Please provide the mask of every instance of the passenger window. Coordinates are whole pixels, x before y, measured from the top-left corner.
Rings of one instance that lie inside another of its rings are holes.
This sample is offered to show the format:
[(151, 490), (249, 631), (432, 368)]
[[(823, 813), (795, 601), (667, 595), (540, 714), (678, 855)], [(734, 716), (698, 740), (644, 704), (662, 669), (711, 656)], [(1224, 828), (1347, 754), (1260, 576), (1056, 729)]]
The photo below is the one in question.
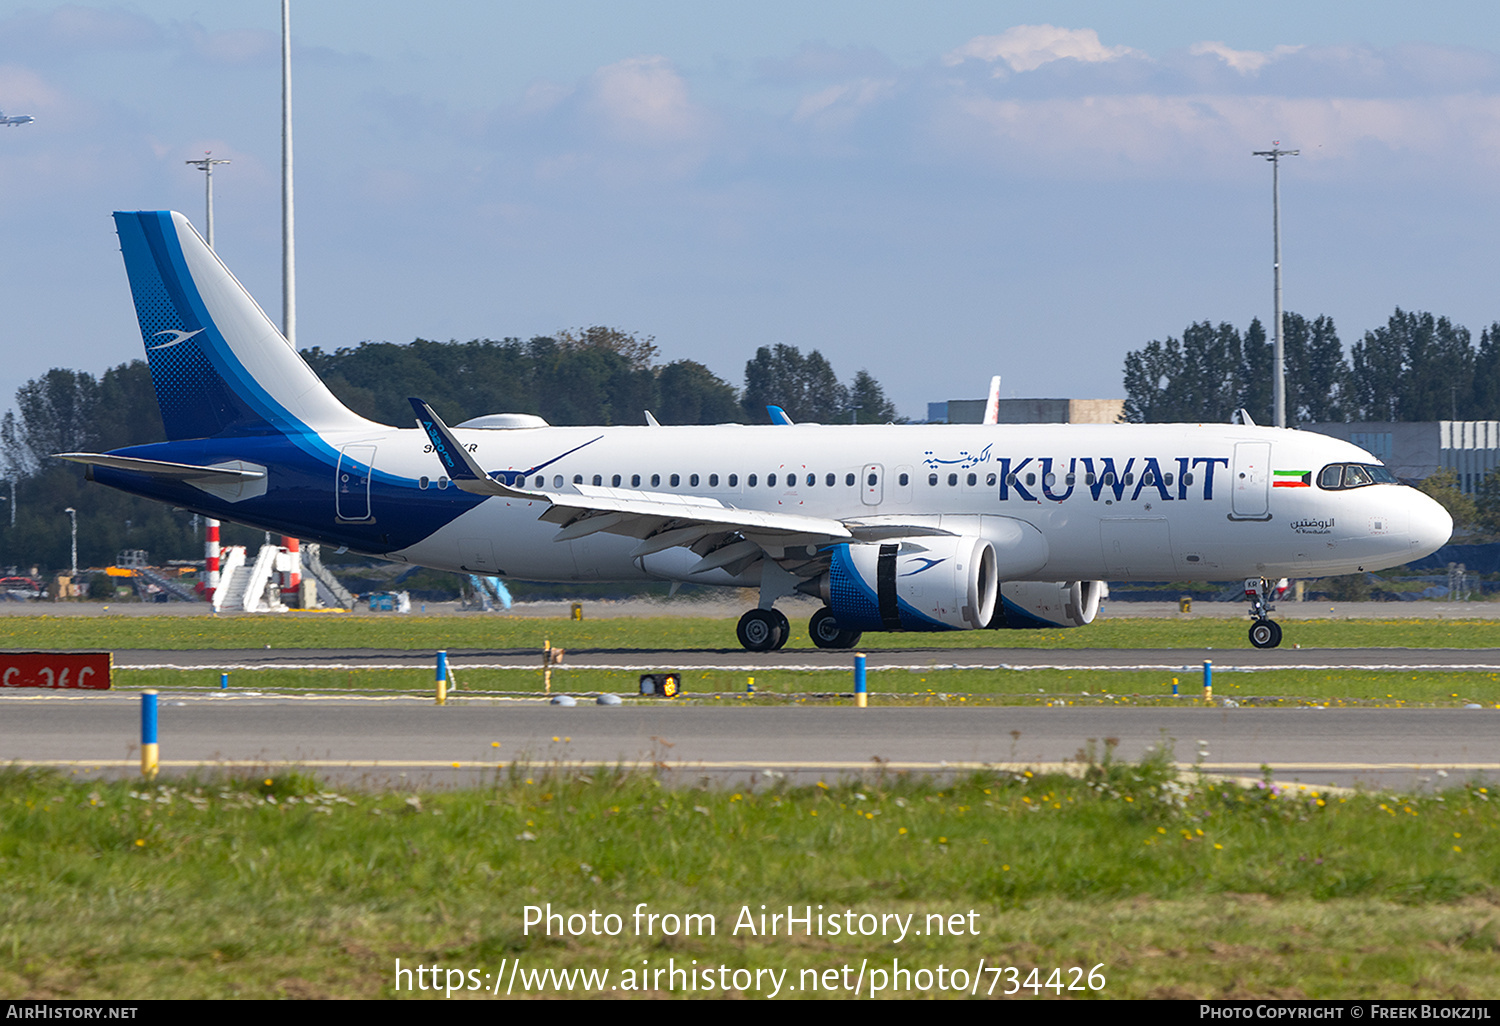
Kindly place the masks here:
[(615, 474), (612, 478), (612, 487), (620, 487), (622, 482), (621, 475)]
[(1052, 473), (1049, 473), (1044, 476), (1043, 481), (1044, 485), (1050, 488), (1056, 484), (1056, 475)]
[[(898, 480), (900, 486), (905, 487), (909, 485), (910, 481), (910, 475), (904, 472), (899, 475)], [(830, 479), (830, 485), (832, 482)]]
[(639, 487), (641, 483), (641, 476), (638, 474), (633, 474), (631, 480), (632, 487)]
[(441, 490), (447, 489), (450, 480), (445, 476), (441, 476), (438, 480), (438, 488)]
[(719, 476), (716, 474), (710, 474), (708, 481), (710, 487), (717, 487), (719, 483)]
[(419, 488), (426, 489), (430, 486), (430, 479), (425, 476), (419, 478)]
[(1134, 484), (1134, 473), (1125, 473), (1123, 483), (1128, 486)]
[(970, 472), (966, 478), (967, 485), (972, 487), (977, 484), (977, 474)]
[(989, 487), (994, 487), (998, 483), (998, 479), (996, 473), (990, 472), (986, 478), (986, 485)]
[(1033, 473), (1028, 473), (1026, 476), (1026, 484), (1029, 486), (1035, 485), (1036, 481), (1036, 475)]
[(554, 488), (562, 488), (564, 484), (564, 478), (560, 475), (556, 475), (554, 478)]
[(931, 473), (929, 476), (929, 486), (936, 486), (938, 483), (938, 475), (935, 473)]
[(1164, 484), (1169, 487), (1174, 483), (1174, 475), (1169, 472), (1164, 475)]
[(727, 482), (728, 487), (737, 487), (738, 483), (738, 476), (735, 474), (729, 474)]
[(809, 473), (806, 478), (806, 484), (809, 486), (814, 486), (816, 482), (816, 475)]
[(1086, 485), (1091, 486), (1096, 483), (1096, 475), (1089, 471), (1085, 476), (1085, 481)]
[(1007, 474), (1006, 481), (1007, 485), (1014, 487), (1017, 482), (1017, 476), (1013, 473)]
[[(594, 474), (592, 480), (592, 484), (595, 486), (602, 486), (602, 476), (598, 474)], [(616, 480), (616, 484), (619, 482)]]
[(825, 485), (828, 487), (834, 487), (836, 483), (836, 475), (830, 473), (825, 476)]
[(948, 475), (948, 485), (951, 487), (956, 486), (958, 482), (958, 476), (955, 472)]
[(653, 474), (651, 477), (651, 487), (659, 487), (661, 479), (659, 474)]
[(855, 476), (852, 472), (846, 475), (845, 482), (847, 486), (851, 487), (855, 485)]
[(1113, 472), (1107, 472), (1102, 476), (1103, 484), (1112, 486), (1115, 480), (1115, 476)]
[(680, 476), (675, 473), (671, 475), (669, 480), (670, 486), (675, 488), (680, 485)]
[(1190, 486), (1194, 483), (1195, 475), (1190, 472), (1183, 474), (1182, 483), (1186, 486)]
[[(746, 480), (747, 487), (755, 487), (757, 483), (757, 475), (753, 474), (749, 474)], [(733, 483), (731, 479), (731, 484)]]
[(767, 487), (775, 487), (777, 480), (777, 475), (773, 473), (767, 476)]
[(1071, 473), (1066, 474), (1064, 481), (1068, 487), (1073, 487), (1076, 482), (1076, 474), (1069, 472)]
[(867, 485), (873, 487), (878, 483), (878, 478), (876, 473), (872, 472), (867, 476)]
[(574, 475), (573, 482), (576, 486), (583, 483), (583, 475)]
[(697, 487), (699, 484), (699, 476), (697, 473), (690, 475), (689, 482), (689, 487)]

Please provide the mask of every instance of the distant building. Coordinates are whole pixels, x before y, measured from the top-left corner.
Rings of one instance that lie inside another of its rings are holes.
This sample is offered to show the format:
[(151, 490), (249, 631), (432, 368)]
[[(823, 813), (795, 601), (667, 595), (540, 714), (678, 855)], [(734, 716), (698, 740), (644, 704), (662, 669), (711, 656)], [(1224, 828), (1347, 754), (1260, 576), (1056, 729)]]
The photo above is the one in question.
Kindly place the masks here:
[[(1004, 424), (1080, 423), (1111, 424), (1124, 422), (1124, 399), (1036, 399), (1012, 398), (999, 400), (998, 422)], [(982, 424), (986, 403), (986, 399), (955, 399), (944, 402), (929, 403), (927, 420), (931, 423)]]
[(1385, 422), (1324, 423), (1304, 425), (1304, 429), (1349, 441), (1378, 457), (1402, 481), (1419, 481), (1444, 468), (1451, 468), (1457, 473), (1459, 489), (1473, 495), (1482, 479), (1500, 464), (1500, 421)]

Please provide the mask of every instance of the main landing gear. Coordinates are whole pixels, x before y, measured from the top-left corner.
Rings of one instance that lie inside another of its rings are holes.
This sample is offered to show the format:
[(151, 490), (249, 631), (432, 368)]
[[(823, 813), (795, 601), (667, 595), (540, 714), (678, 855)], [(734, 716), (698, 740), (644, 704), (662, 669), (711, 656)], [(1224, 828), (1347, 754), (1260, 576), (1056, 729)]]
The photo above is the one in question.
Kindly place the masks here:
[(774, 608), (756, 608), (747, 612), (741, 617), (737, 626), (737, 636), (744, 649), (755, 652), (773, 651), (784, 646), (789, 636), (790, 626), (786, 616)]
[[(737, 637), (745, 649), (755, 652), (773, 651), (782, 648), (789, 637), (790, 625), (785, 615), (773, 608), (758, 608), (745, 612), (737, 626)], [(842, 628), (832, 611), (825, 606), (814, 614), (809, 623), (809, 633), (816, 647), (827, 649), (851, 649), (858, 643), (862, 635), (860, 631)]]
[(815, 645), (824, 649), (849, 649), (857, 645), (862, 635), (860, 631), (842, 628), (830, 608), (824, 607), (812, 616), (809, 625), (809, 632)]
[(1254, 621), (1248, 632), (1250, 642), (1255, 648), (1266, 649), (1278, 647), (1282, 641), (1283, 633), (1281, 626), (1269, 618), (1269, 612), (1274, 608), (1273, 597), (1280, 597), (1286, 590), (1287, 583), (1284, 578), (1273, 588), (1269, 580), (1262, 578), (1253, 578), (1245, 580), (1245, 592), (1250, 602), (1250, 614)]

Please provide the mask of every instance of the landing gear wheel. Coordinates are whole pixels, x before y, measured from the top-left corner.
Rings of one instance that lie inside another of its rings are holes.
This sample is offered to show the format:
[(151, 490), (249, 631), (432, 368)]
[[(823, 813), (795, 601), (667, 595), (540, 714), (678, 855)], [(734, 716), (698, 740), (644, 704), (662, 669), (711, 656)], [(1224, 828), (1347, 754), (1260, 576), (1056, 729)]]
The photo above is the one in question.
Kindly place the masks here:
[(1277, 648), (1281, 642), (1283, 634), (1282, 629), (1276, 622), (1266, 619), (1261, 619), (1254, 622), (1249, 630), (1249, 639), (1254, 647), (1262, 649)]
[(857, 644), (862, 632), (843, 629), (830, 609), (825, 607), (814, 614), (809, 623), (809, 631), (815, 646), (825, 649), (848, 649)]
[(774, 650), (784, 644), (786, 632), (782, 628), (785, 619), (773, 610), (757, 609), (746, 612), (740, 619), (737, 626), (737, 638), (745, 649), (755, 652), (762, 652)]
[(767, 611), (776, 618), (778, 626), (778, 637), (773, 649), (779, 650), (784, 647), (790, 636), (790, 625), (787, 617), (778, 610), (773, 608)]

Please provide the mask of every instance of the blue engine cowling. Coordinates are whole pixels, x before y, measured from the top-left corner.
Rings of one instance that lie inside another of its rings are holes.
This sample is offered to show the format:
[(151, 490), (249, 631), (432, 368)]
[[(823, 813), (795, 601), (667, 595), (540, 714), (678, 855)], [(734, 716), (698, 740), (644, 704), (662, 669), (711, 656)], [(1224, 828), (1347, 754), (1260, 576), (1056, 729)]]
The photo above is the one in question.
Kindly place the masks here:
[(870, 543), (841, 544), (830, 549), (831, 566), (819, 589), (842, 628), (863, 631), (922, 631), (979, 629), (988, 625), (995, 613), (999, 592), (996, 552), (992, 543), (977, 537), (935, 536)]
[(1107, 594), (1107, 585), (1102, 581), (1074, 581), (1070, 582), (1006, 582), (1001, 587), (1001, 598), (995, 609), (989, 626), (993, 629), (1033, 629), (1083, 626), (1091, 622), (1097, 614), (1101, 598)]

